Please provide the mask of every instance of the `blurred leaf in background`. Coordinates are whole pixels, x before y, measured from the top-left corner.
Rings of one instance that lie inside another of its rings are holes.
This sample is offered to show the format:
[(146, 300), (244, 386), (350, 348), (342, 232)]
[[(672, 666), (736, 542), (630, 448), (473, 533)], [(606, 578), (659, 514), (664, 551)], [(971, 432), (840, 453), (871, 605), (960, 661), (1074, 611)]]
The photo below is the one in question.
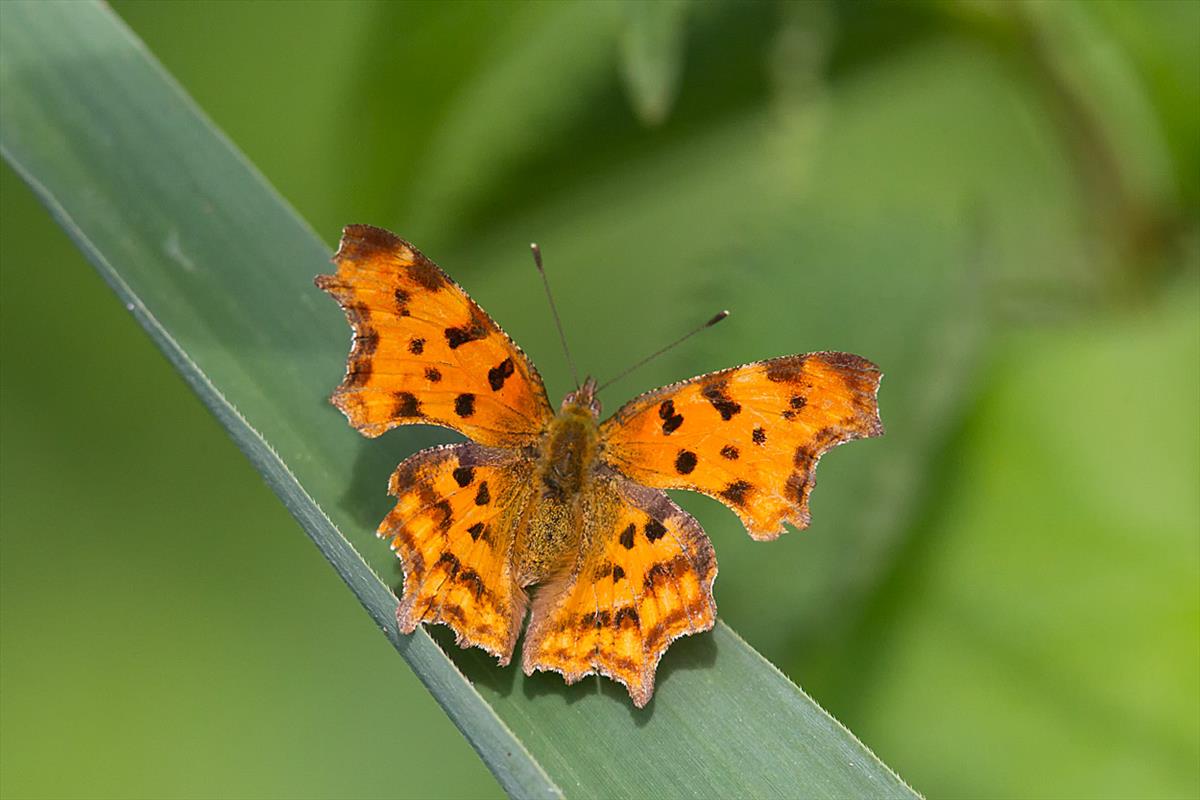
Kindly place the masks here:
[[(1195, 796), (1200, 790), (1200, 287), (1200, 3), (973, 2), (692, 4), (349, 4), (119, 3), (113, 5), (202, 106), (330, 243), (345, 222), (379, 223), (414, 241), (455, 275), (533, 356), (556, 397), (569, 382), (525, 246), (542, 243), (578, 362), (602, 379), (722, 306), (736, 313), (729, 323), (606, 391), (609, 411), (638, 391), (711, 369), (789, 352), (844, 348), (882, 364), (885, 438), (838, 450), (824, 459), (811, 528), (767, 545), (751, 543), (730, 513), (703, 497), (680, 496), (713, 537), (722, 569), (716, 592), (722, 616), (928, 796)], [(371, 675), (393, 655), (231, 445), (7, 170), (3, 186), (3, 689), (4, 794), (191, 795), (201, 780), (232, 795), (473, 796), (499, 790), (416, 681), (378, 686)], [(385, 476), (418, 438), (384, 438), (353, 478), (379, 481), (378, 506), (357, 510), (370, 525), (386, 509)], [(153, 559), (188, 559), (195, 584), (160, 586)], [(43, 590), (53, 580), (84, 590), (87, 614), (68, 604)], [(164, 729), (185, 736), (196, 758), (180, 764), (161, 743)], [(382, 785), (356, 763), (394, 762), (396, 782)], [(84, 754), (72, 770), (61, 769), (62, 752)], [(84, 373), (45, 369), (48, 364), (82, 364)], [(371, 563), (395, 571), (383, 546)]]

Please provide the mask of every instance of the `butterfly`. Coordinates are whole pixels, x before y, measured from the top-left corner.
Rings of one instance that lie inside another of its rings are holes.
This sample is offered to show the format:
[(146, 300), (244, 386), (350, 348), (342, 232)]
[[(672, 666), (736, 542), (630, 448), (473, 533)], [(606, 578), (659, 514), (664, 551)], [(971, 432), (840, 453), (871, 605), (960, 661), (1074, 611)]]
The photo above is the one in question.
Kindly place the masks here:
[(354, 332), (346, 373), (330, 400), (359, 432), (371, 438), (404, 424), (434, 424), (458, 431), (471, 441), (421, 450), (398, 465), (388, 486), (397, 503), (377, 529), (400, 559), (405, 580), (396, 615), (400, 631), (411, 634), (422, 622), (448, 625), (461, 647), (479, 647), (508, 665), (527, 614), (529, 621), (521, 655), (523, 672), (558, 671), (568, 684), (597, 673), (624, 683), (635, 706), (644, 707), (652, 697), (657, 664), (673, 639), (711, 629), (717, 616), (712, 590), (717, 568), (713, 547), (697, 521), (673, 502), (664, 489), (689, 489), (714, 497), (735, 512), (752, 538), (769, 541), (783, 532), (785, 523), (806, 528), (815, 467), (822, 454), (841, 442), (883, 434), (876, 399), (881, 372), (865, 358), (837, 351), (784, 356), (702, 375), (640, 395), (602, 422), (596, 382), (589, 377), (553, 410), (539, 373), (522, 351), (459, 285), (411, 244), (378, 227), (346, 226), (335, 257), (336, 274), (318, 276), (314, 282), (340, 304)]

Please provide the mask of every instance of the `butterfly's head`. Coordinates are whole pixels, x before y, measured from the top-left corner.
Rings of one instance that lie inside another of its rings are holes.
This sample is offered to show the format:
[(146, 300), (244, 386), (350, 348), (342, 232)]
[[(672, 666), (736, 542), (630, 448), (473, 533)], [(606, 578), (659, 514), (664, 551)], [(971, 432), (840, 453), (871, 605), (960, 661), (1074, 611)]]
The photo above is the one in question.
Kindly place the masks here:
[(560, 412), (577, 409), (584, 409), (594, 417), (598, 418), (601, 411), (600, 401), (597, 397), (597, 384), (594, 378), (588, 376), (581, 387), (567, 394), (563, 401)]

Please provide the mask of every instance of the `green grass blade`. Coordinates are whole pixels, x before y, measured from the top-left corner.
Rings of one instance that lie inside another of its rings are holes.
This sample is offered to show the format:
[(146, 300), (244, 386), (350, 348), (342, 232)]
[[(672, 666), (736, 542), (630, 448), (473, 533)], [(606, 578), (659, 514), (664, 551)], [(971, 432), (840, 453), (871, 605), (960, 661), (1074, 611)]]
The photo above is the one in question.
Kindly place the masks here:
[[(511, 795), (525, 797), (654, 796), (913, 797), (912, 791), (846, 730), (726, 627), (678, 643), (662, 662), (658, 695), (647, 710), (634, 710), (621, 690), (606, 681), (565, 687), (556, 675), (525, 677), (514, 667), (500, 669), (477, 651), (447, 653), (423, 631), (404, 638), (395, 631), (392, 578), (370, 568), (380, 547), (354, 507), (363, 505), (347, 486), (363, 464), (380, 464), (380, 444), (362, 441), (324, 401), (342, 369), (348, 335), (340, 313), (310, 285), (313, 274), (326, 270), (329, 249), (197, 109), (119, 20), (102, 3), (9, 3), (0, 30), (0, 151), (30, 185), (244, 450)], [(371, 475), (370, 492), (381, 493), (387, 472)]]
[(683, 67), (686, 18), (692, 8), (683, 0), (665, 0), (657, 3), (630, 3), (626, 10), (626, 21), (620, 37), (622, 74), (631, 100), (640, 120), (646, 125), (660, 125), (666, 120), (677, 94)]

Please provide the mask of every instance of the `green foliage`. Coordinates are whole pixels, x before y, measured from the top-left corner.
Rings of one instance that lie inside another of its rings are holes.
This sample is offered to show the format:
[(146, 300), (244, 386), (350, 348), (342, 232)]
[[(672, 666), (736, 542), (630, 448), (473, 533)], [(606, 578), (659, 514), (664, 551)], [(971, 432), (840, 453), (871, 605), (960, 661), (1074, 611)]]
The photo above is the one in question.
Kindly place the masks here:
[(650, 708), (632, 712), (622, 692), (598, 683), (568, 689), (555, 675), (526, 679), (513, 668), (500, 670), (474, 653), (456, 654), (461, 673), (424, 631), (402, 638), (393, 619), (395, 601), (383, 577), (370, 569), (350, 540), (371, 546), (370, 533), (338, 499), (364, 446), (320, 401), (327, 378), (320, 364), (338, 364), (341, 322), (317, 301), (310, 276), (322, 269), (327, 253), (317, 239), (190, 105), (111, 14), (98, 5), (60, 8), (22, 4), (9, 11), (5, 36), (3, 152), (272, 486), (511, 795), (526, 797), (730, 794), (747, 790), (758, 796), (915, 795), (844, 729), (726, 627), (680, 646), (661, 670), (659, 691)]
[[(811, 530), (758, 545), (713, 501), (680, 496), (713, 537), (721, 569), (715, 590), (722, 618), (929, 796), (1194, 796), (1200, 792), (1200, 586), (1198, 206), (1200, 179), (1200, 4), (1105, 2), (671, 4), (304, 4), (281, 16), (268, 4), (113, 4), (210, 116), (320, 232), (319, 243), (200, 127), (182, 150), (156, 108), (178, 95), (154, 80), (107, 98), (102, 81), (141, 62), (111, 40), (84, 38), (64, 62), (81, 83), (57, 110), (82, 133), (66, 139), (50, 124), (18, 142), (67, 180), (76, 215), (99, 221), (111, 262), (245, 418), (289, 468), (386, 585), (400, 580), (388, 551), (367, 535), (387, 507), (385, 476), (411, 450), (448, 437), (408, 431), (360, 442), (322, 399), (339, 378), (347, 334), (336, 309), (307, 283), (347, 221), (394, 228), (448, 268), (533, 356), (556, 395), (568, 379), (525, 246), (541, 242), (578, 363), (602, 379), (723, 306), (732, 320), (604, 393), (608, 409), (643, 388), (742, 361), (809, 349), (852, 349), (882, 364), (885, 438), (841, 448), (822, 461)], [(206, 783), (237, 795), (471, 796), (499, 791), (422, 689), (323, 570), (220, 435), (6, 175), (3, 187), (3, 441), (2, 794), (193, 796)], [(771, 758), (792, 769), (841, 735), (737, 738), (735, 724), (779, 725), (763, 685), (790, 690), (778, 676), (719, 691), (746, 650), (726, 630), (679, 644), (666, 658), (661, 693), (643, 727), (611, 687), (523, 677), (451, 648), (452, 667), (422, 635), (402, 642), (445, 703), (484, 701), (493, 745), (513, 731), (568, 796), (598, 786), (640, 794), (714, 759)], [(48, 56), (4, 39), (3, 147), (56, 93)], [(672, 733), (690, 730), (687, 755), (624, 771), (615, 750)], [(0, 31), (10, 38), (23, 4), (0, 3)], [(538, 778), (517, 750), (504, 783)], [(716, 729), (676, 718), (684, 708), (724, 718)], [(385, 588), (369, 580), (356, 588), (382, 605)], [(119, 149), (124, 136), (144, 137), (136, 156)], [(92, 185), (120, 188), (116, 205)]]

